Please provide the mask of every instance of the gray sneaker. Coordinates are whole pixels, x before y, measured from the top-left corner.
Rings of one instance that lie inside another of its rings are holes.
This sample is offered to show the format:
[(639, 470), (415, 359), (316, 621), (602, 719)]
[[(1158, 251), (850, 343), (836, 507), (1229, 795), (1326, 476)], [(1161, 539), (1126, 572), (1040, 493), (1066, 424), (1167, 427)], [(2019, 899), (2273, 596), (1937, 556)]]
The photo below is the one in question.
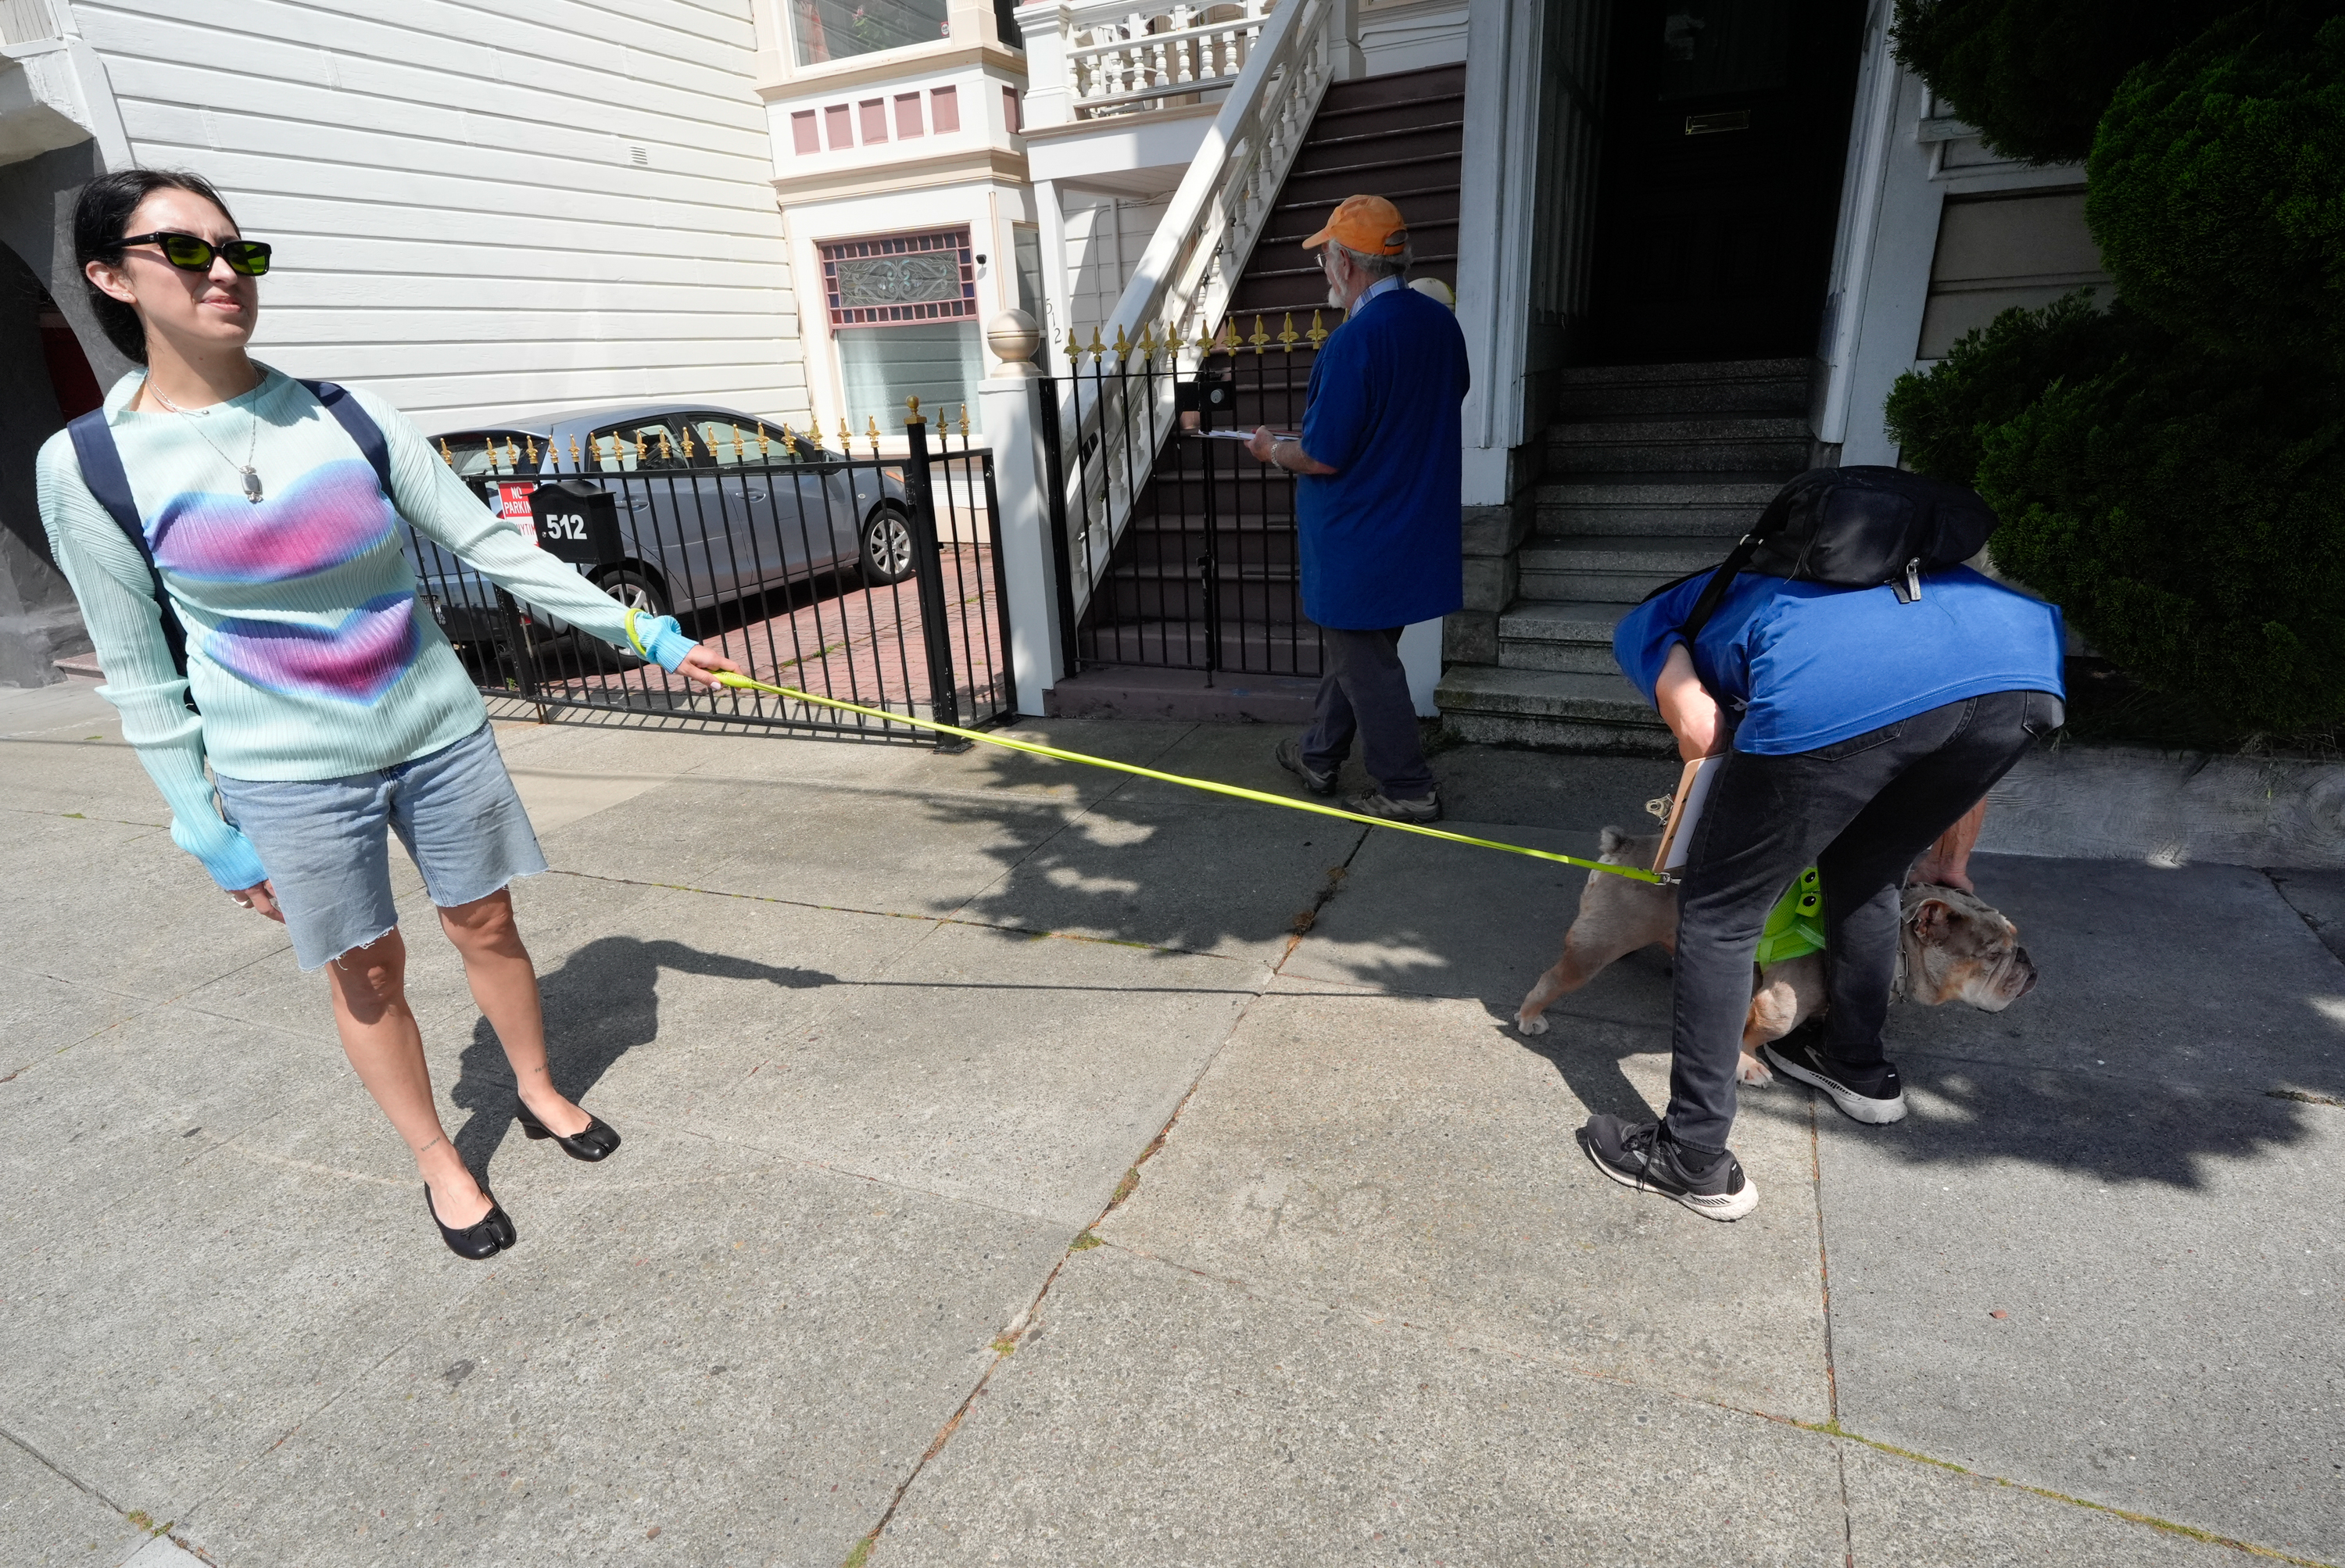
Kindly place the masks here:
[(1297, 778), (1310, 793), (1323, 797), (1334, 795), (1337, 779), (1332, 771), (1323, 772), (1311, 769), (1303, 759), (1299, 740), (1291, 738), (1279, 742), (1274, 750), (1274, 759), (1279, 766)]
[(1422, 825), (1434, 823), (1441, 820), (1443, 813), (1437, 790), (1418, 799), (1393, 799), (1379, 790), (1371, 790), (1350, 798), (1345, 803), (1348, 809), (1360, 814), (1386, 820)]

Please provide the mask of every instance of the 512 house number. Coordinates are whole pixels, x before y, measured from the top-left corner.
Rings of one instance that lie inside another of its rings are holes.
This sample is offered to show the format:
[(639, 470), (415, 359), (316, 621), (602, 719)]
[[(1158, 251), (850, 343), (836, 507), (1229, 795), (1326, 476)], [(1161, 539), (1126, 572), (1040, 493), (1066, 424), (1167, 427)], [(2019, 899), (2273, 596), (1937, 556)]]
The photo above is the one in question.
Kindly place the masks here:
[(584, 517), (579, 514), (548, 514), (540, 523), (538, 531), (541, 538), (586, 543), (589, 538)]

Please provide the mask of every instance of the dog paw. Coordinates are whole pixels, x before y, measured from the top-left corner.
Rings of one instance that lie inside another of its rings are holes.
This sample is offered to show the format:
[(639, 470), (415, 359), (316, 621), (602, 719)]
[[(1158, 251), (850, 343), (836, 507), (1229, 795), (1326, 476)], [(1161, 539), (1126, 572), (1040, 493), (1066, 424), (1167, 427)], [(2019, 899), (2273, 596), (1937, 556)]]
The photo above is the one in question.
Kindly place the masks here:
[(1738, 1067), (1738, 1079), (1741, 1083), (1756, 1086), (1765, 1086), (1773, 1084), (1775, 1076), (1770, 1068), (1761, 1061), (1747, 1054), (1741, 1056)]
[(1519, 1033), (1528, 1036), (1535, 1036), (1546, 1033), (1550, 1026), (1544, 1016), (1536, 1014), (1527, 1017), (1518, 1014), (1516, 1020), (1516, 1025)]

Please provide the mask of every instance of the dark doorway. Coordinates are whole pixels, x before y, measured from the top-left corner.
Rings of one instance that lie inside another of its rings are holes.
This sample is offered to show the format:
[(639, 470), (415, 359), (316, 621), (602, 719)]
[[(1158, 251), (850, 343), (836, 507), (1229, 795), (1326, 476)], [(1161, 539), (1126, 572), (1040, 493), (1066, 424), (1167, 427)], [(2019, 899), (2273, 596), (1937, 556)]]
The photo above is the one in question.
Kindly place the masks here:
[(1864, 0), (1619, 0), (1614, 15), (1596, 253), (1591, 344), (1597, 362), (1623, 363), (1802, 356), (1812, 353), (1829, 268), (1862, 36)]

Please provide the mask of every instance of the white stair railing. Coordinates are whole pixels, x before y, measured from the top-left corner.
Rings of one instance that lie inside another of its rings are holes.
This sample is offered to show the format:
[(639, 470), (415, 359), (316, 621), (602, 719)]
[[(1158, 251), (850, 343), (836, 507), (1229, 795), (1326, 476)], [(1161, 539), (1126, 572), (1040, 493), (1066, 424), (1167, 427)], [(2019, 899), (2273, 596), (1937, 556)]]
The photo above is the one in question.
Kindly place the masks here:
[(1104, 328), (1119, 344), (1158, 343), (1173, 374), (1149, 373), (1152, 358), (1135, 368), (1112, 349), (1074, 377), (1061, 416), (1067, 434), (1067, 496), (1075, 609), (1080, 616), (1130, 517), (1134, 499), (1153, 469), (1157, 449), (1177, 423), (1172, 412), (1174, 382), (1201, 362), (1299, 151), (1348, 38), (1355, 11), (1347, 0), (1277, 0), (1252, 41), (1243, 67)]

